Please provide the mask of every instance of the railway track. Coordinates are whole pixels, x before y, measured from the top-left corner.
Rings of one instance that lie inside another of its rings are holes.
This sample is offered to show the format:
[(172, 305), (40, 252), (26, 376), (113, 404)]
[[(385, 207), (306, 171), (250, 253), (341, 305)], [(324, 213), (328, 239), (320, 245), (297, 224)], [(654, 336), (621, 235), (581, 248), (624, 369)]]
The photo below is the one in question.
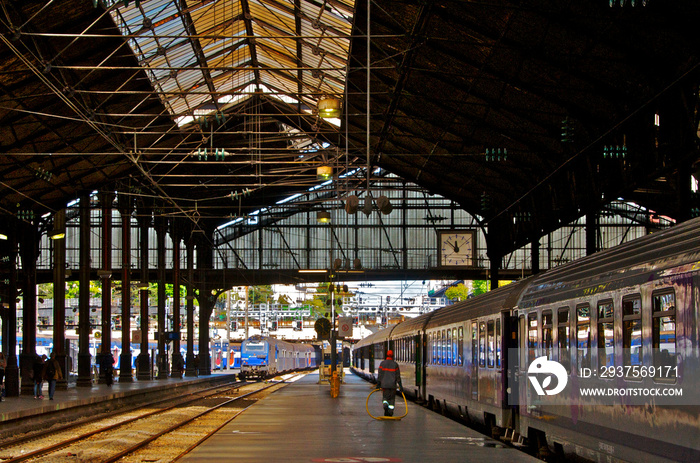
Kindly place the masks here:
[(190, 451), (237, 416), (244, 410), (266, 395), (301, 377), (303, 375), (286, 375), (277, 380), (261, 383), (236, 383), (223, 387), (212, 388), (178, 403), (163, 407), (162, 404), (152, 404), (129, 411), (80, 423), (75, 423), (11, 441), (4, 442), (0, 451), (0, 462), (6, 463), (23, 461), (82, 462), (112, 462), (121, 461), (158, 462), (175, 461)]

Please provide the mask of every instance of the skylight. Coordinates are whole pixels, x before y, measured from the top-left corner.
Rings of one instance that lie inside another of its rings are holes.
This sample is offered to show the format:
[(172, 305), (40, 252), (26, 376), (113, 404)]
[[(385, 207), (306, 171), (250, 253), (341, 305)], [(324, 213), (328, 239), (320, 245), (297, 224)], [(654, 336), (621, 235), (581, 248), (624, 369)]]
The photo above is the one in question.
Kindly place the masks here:
[[(122, 33), (129, 36), (128, 43), (175, 122), (180, 126), (195, 122), (199, 113), (222, 111), (247, 99), (258, 92), (311, 113), (321, 95), (335, 95), (341, 98), (344, 93), (355, 0), (335, 0), (331, 3), (302, 0), (296, 2), (272, 0), (204, 0), (186, 3), (173, 0), (150, 0), (137, 3), (115, 3), (109, 13)], [(340, 120), (327, 120), (331, 125), (340, 126)]]

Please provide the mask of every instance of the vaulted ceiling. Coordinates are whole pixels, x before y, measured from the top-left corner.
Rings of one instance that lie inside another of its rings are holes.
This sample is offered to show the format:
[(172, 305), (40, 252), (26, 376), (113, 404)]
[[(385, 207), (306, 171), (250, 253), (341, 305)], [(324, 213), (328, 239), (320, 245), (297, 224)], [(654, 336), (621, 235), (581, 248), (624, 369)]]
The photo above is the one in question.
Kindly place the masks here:
[[(83, 192), (112, 187), (158, 207), (160, 213), (210, 228), (318, 185), (316, 167), (329, 165), (359, 192), (378, 167), (453, 201), (487, 225), (492, 244), (505, 253), (584, 214), (601, 210), (609, 201), (622, 197), (679, 220), (687, 218), (694, 203), (688, 187), (698, 160), (698, 81), (700, 62), (700, 3), (689, 0), (382, 1), (356, 3), (352, 0), (155, 0), (126, 2), (76, 0), (2, 1), (0, 26), (0, 213), (11, 217), (30, 209), (38, 216), (59, 209)], [(322, 119), (317, 112), (318, 101), (331, 96), (343, 101), (343, 110), (338, 120)]]

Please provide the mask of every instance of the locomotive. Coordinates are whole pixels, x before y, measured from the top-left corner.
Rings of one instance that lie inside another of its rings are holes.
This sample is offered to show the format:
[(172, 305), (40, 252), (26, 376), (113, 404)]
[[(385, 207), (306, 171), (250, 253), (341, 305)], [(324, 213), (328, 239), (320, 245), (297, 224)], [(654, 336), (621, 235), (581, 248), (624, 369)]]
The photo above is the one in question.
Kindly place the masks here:
[(275, 338), (260, 336), (253, 336), (241, 342), (241, 364), (239, 376), (243, 379), (250, 377), (265, 378), (288, 372), (306, 369), (312, 369), (317, 367), (317, 361), (315, 349), (312, 345), (286, 342)]
[(390, 348), (400, 366), (405, 393), (415, 400), (479, 426), (507, 441), (529, 446), (542, 455), (557, 455), (561, 460), (622, 461), (643, 462), (700, 461), (700, 364), (699, 360), (700, 272), (700, 219), (695, 219), (550, 270), (379, 331), (357, 343), (353, 349), (353, 371), (375, 381), (379, 364)]

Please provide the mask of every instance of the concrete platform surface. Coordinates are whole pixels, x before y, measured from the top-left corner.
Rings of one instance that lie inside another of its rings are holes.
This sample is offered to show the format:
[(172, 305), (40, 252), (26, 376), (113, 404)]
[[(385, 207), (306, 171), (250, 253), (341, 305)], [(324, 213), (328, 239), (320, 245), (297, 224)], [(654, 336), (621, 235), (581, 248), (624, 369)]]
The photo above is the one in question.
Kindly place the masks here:
[[(371, 391), (371, 385), (351, 373), (346, 374), (338, 398), (331, 398), (329, 383), (317, 384), (318, 374), (312, 373), (287, 386), (255, 404), (180, 461), (191, 463), (196, 462), (326, 462), (355, 463), (410, 462), (414, 463), (447, 462), (495, 463), (500, 462), (534, 462), (538, 460), (520, 451), (510, 448), (463, 425), (418, 405), (408, 402), (408, 415), (400, 421), (376, 420), (367, 415), (365, 403), (367, 396)], [(381, 414), (381, 394), (373, 394), (371, 411), (375, 415)], [(403, 401), (399, 402), (397, 397), (397, 415), (404, 415)]]

